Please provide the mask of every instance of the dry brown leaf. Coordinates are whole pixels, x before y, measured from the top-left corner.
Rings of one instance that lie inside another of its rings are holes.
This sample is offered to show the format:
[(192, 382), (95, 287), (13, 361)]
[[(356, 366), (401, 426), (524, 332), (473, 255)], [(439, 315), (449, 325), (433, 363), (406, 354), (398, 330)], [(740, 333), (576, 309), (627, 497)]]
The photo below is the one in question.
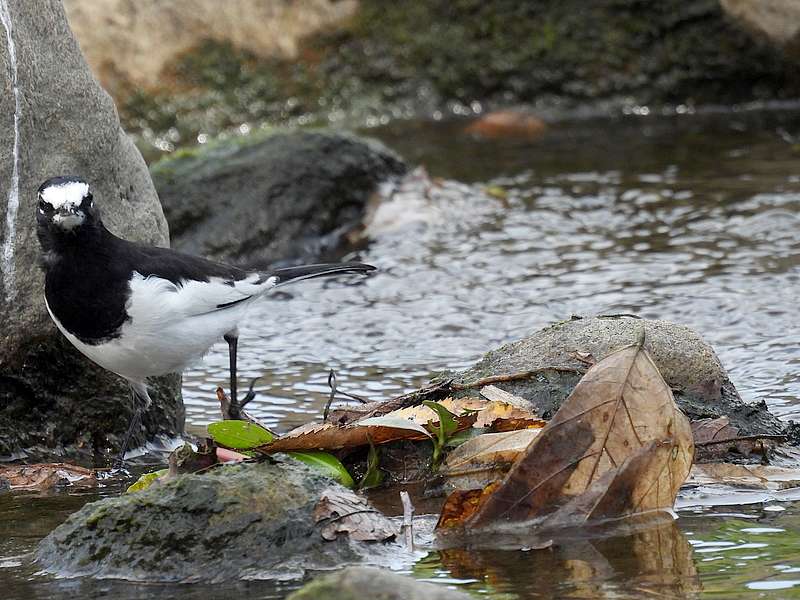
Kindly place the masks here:
[(698, 485), (727, 485), (742, 488), (774, 490), (781, 490), (800, 487), (800, 469), (795, 469), (765, 465), (741, 465), (729, 463), (704, 463), (693, 466), (687, 483)]
[(714, 419), (703, 419), (690, 422), (695, 443), (698, 444), (716, 440), (723, 440), (737, 437), (740, 431), (735, 427), (730, 425), (729, 418), (724, 416)]
[(321, 526), (320, 532), (323, 538), (329, 541), (335, 540), (340, 534), (347, 534), (352, 540), (363, 541), (383, 541), (398, 535), (398, 530), (392, 522), (379, 511), (371, 506), (366, 499), (349, 490), (342, 488), (330, 488), (323, 491), (314, 511), (314, 521)]
[[(468, 396), (455, 398), (449, 397), (437, 402), (456, 416), (462, 416), (470, 412), (477, 412), (477, 417), (473, 427), (480, 428), (490, 427), (497, 419), (535, 419), (536, 415), (532, 408), (519, 405), (512, 394), (508, 394), (501, 400), (486, 400), (472, 396)], [(423, 425), (430, 421), (435, 421), (439, 418), (432, 409), (424, 405), (418, 405), (397, 410), (387, 414), (386, 416), (395, 416), (410, 420)], [(518, 401), (525, 402), (522, 398)], [(497, 388), (499, 392), (506, 394)]]
[[(672, 393), (644, 348), (638, 344), (613, 353), (588, 371), (554, 417), (514, 465), (497, 490), (486, 498), (473, 516), (464, 523), (467, 528), (485, 527), (501, 521), (514, 522), (544, 518), (568, 504), (573, 506), (573, 514), (559, 513), (557, 522), (564, 524), (570, 515), (576, 523), (602, 514), (603, 518), (672, 507), (678, 490), (688, 475), (694, 451), (691, 429), (688, 421), (675, 404)], [(586, 513), (579, 497), (584, 494), (604, 502), (601, 506)], [(603, 488), (615, 491), (615, 498), (604, 495)], [(613, 516), (615, 510), (623, 511)]]
[(40, 464), (20, 465), (6, 465), (0, 466), (0, 479), (7, 481), (11, 489), (28, 490), (49, 490), (60, 485), (93, 486), (97, 484), (96, 474), (93, 470), (74, 465), (63, 463), (44, 463)]
[(738, 428), (730, 424), (728, 417), (723, 416), (715, 419), (705, 419), (694, 421), (691, 424), (696, 450), (695, 461), (704, 463), (711, 462), (724, 462), (731, 459), (731, 455), (739, 455), (747, 457), (754, 454), (764, 456), (782, 441), (786, 441), (784, 436), (767, 434), (759, 435), (740, 436)]
[(468, 440), (449, 453), (444, 463), (438, 473), (447, 478), (447, 487), (465, 490), (482, 488), (492, 482), (502, 478), (520, 454), (524, 452), (541, 430), (533, 429), (524, 429), (517, 431), (484, 434)]
[[(295, 429), (278, 439), (257, 449), (260, 452), (267, 454), (281, 452), (315, 450), (323, 450), (328, 451), (367, 445), (371, 443), (377, 445), (399, 440), (425, 440), (430, 437), (416, 430), (381, 426), (362, 426), (358, 422), (345, 426), (339, 426), (329, 423), (318, 424), (314, 423), (304, 425)], [(474, 414), (457, 417), (458, 431), (471, 427), (476, 419)], [(387, 417), (395, 415), (391, 412)]]

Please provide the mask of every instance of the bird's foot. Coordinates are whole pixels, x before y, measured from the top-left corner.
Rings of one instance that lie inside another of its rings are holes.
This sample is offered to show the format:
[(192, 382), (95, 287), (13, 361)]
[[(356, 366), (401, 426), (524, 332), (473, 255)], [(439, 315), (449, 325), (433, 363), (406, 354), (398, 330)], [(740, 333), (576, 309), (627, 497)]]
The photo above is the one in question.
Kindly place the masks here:
[(126, 432), (119, 452), (112, 466), (112, 471), (125, 471), (125, 457), (131, 440), (135, 431), (141, 425), (142, 409), (136, 409)]
[(231, 400), (231, 404), (230, 413), (232, 418), (241, 418), (241, 414), (247, 404), (255, 398), (256, 394), (254, 387), (256, 383), (260, 378), (259, 377), (252, 379), (247, 392), (241, 400)]

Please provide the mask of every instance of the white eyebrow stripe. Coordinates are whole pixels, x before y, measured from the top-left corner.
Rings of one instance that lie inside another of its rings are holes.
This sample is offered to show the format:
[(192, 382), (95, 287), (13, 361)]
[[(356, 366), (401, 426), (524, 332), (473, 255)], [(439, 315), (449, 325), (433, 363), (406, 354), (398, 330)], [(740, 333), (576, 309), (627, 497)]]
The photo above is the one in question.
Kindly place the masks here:
[(41, 198), (55, 209), (70, 206), (79, 206), (84, 198), (89, 192), (89, 187), (87, 183), (81, 182), (68, 182), (50, 186), (41, 191)]

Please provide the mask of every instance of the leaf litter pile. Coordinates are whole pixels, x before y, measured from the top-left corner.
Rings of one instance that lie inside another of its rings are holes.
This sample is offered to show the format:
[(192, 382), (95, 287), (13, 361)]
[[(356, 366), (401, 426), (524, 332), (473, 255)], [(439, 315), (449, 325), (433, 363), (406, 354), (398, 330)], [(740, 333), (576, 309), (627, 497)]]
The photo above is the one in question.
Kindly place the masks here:
[[(313, 514), (325, 540), (344, 534), (361, 541), (380, 541), (400, 536), (401, 530), (355, 491), (422, 481), (427, 493), (445, 496), (436, 527), (440, 538), (464, 540), (472, 536), (513, 530), (547, 535), (562, 530), (672, 511), (681, 485), (724, 484), (783, 490), (800, 486), (800, 471), (778, 467), (737, 465), (718, 461), (731, 449), (744, 456), (764, 454), (775, 444), (774, 436), (742, 437), (726, 418), (690, 422), (675, 403), (672, 392), (643, 345), (643, 334), (636, 344), (620, 349), (590, 367), (549, 423), (538, 418), (531, 403), (493, 385), (532, 373), (487, 378), (473, 384), (449, 385), (448, 381), (381, 403), (367, 403), (327, 412), (324, 423), (309, 423), (278, 437), (239, 407), (232, 407), (222, 390), (217, 390), (224, 417), (238, 416), (208, 425), (209, 438), (195, 450), (188, 443), (170, 455), (169, 468), (143, 475), (127, 492), (133, 493), (189, 472), (201, 472), (227, 462), (269, 460), (270, 455), (285, 453), (343, 485), (324, 491)], [(7, 481), (12, 489), (41, 489), (60, 484), (95, 485), (94, 472), (64, 464), (47, 465), (0, 466), (0, 482)], [(413, 509), (408, 494), (402, 492), (407, 543), (411, 544), (410, 526)], [(398, 473), (398, 453), (404, 473), (413, 462), (412, 477)], [(458, 394), (469, 388), (477, 389), (481, 396)], [(331, 401), (336, 390), (333, 376)]]

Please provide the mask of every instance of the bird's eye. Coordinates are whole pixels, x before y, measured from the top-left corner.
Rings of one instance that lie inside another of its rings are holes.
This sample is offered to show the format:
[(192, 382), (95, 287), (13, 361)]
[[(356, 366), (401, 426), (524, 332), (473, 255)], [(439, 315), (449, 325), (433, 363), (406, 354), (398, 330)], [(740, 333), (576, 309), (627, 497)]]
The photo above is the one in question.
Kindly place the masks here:
[(84, 207), (91, 207), (93, 204), (93, 196), (91, 193), (87, 193), (83, 198), (81, 204)]
[(54, 210), (53, 206), (51, 205), (47, 202), (43, 200), (39, 200), (39, 209), (42, 213), (47, 214), (51, 214)]

